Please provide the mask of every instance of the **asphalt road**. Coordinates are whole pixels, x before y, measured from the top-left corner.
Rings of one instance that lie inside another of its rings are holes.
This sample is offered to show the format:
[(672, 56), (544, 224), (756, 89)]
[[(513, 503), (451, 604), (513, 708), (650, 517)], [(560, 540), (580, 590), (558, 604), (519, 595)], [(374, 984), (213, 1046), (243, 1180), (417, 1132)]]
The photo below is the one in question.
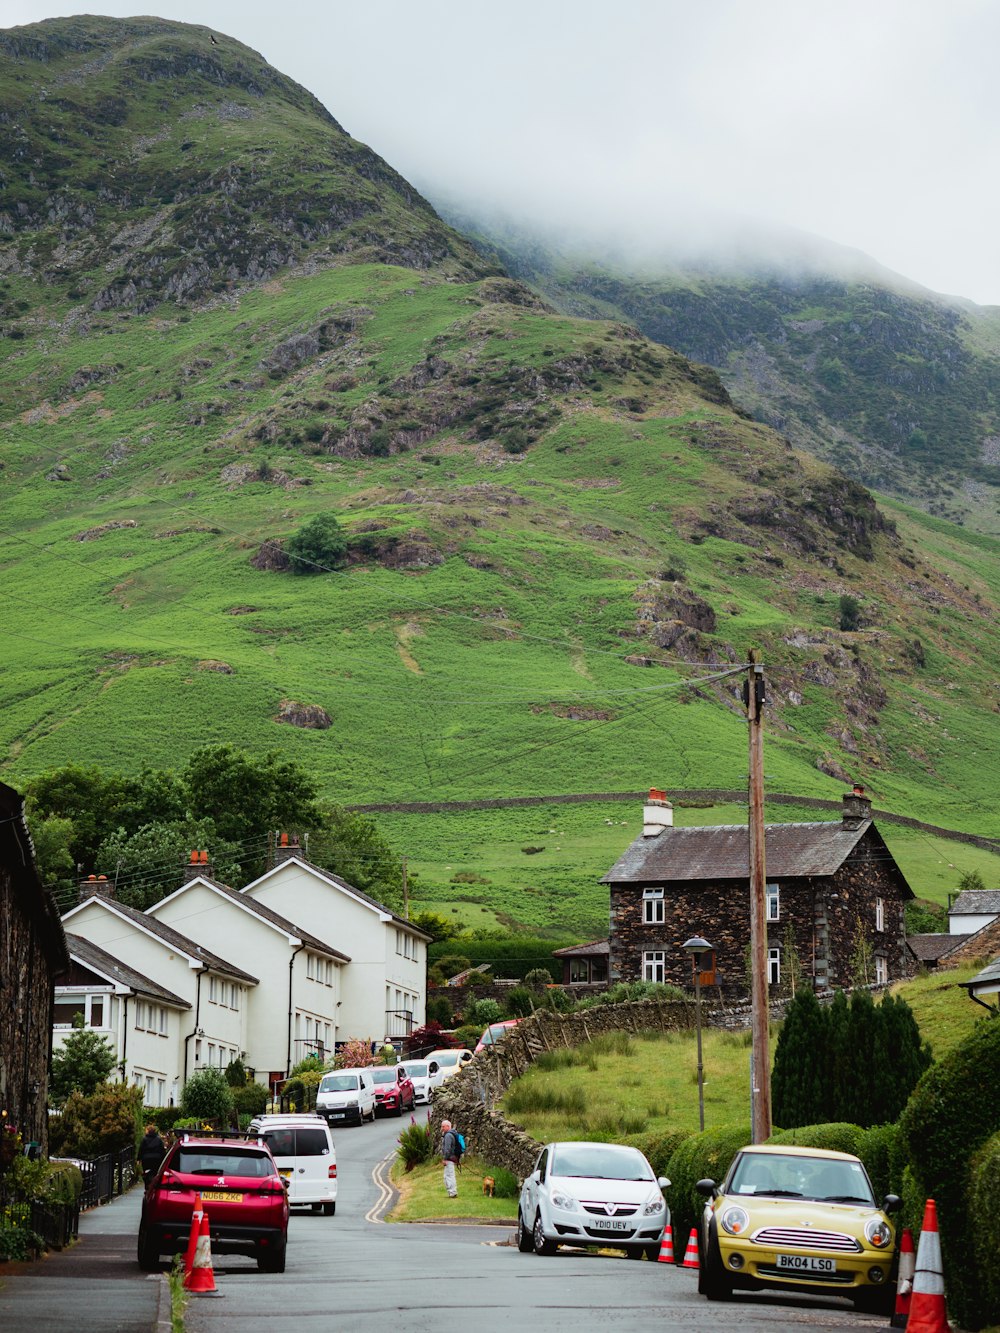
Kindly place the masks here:
[[(274, 1326), (307, 1330), (391, 1328), (396, 1333), (474, 1333), (539, 1328), (548, 1333), (580, 1333), (581, 1324), (662, 1333), (665, 1327), (713, 1333), (721, 1329), (769, 1333), (799, 1333), (804, 1329), (886, 1329), (887, 1320), (858, 1315), (844, 1299), (816, 1300), (752, 1293), (724, 1305), (710, 1304), (696, 1293), (696, 1272), (661, 1264), (567, 1250), (545, 1258), (517, 1252), (510, 1228), (464, 1225), (387, 1224), (376, 1220), (380, 1191), (371, 1173), (394, 1149), (400, 1122), (390, 1119), (368, 1126), (336, 1130), (339, 1194), (336, 1216), (326, 1217), (295, 1211), (291, 1222), (286, 1273), (278, 1275), (259, 1274), (253, 1261), (223, 1255), (214, 1261), (215, 1280), (223, 1296), (192, 1298), (186, 1316), (187, 1333), (239, 1333)], [(460, 1192), (479, 1183), (460, 1180)]]

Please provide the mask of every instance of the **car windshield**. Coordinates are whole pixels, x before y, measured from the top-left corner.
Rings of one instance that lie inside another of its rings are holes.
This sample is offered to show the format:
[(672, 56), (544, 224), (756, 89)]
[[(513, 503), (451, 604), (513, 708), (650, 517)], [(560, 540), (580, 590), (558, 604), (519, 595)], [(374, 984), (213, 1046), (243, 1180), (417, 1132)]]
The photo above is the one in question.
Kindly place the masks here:
[(550, 1175), (602, 1179), (652, 1181), (656, 1178), (642, 1154), (631, 1148), (602, 1144), (566, 1143), (557, 1145), (553, 1150), (550, 1171)]
[(423, 1062), (409, 1063), (404, 1066), (406, 1073), (411, 1079), (418, 1078), (426, 1078), (428, 1074), (427, 1064)]
[(875, 1201), (869, 1180), (860, 1162), (856, 1160), (814, 1157), (799, 1155), (743, 1152), (737, 1161), (727, 1190), (729, 1194), (799, 1197), (825, 1202), (860, 1203), (873, 1206)]
[(494, 1044), (507, 1034), (512, 1024), (508, 1023), (497, 1023), (489, 1026), (484, 1032), (481, 1038), (481, 1042), (484, 1046)]
[(324, 1092), (347, 1091), (358, 1090), (358, 1076), (351, 1074), (330, 1074), (322, 1078), (319, 1091)]
[(398, 1082), (397, 1071), (395, 1067), (386, 1067), (384, 1068), (374, 1068), (371, 1070), (373, 1079), (376, 1084), (394, 1084)]
[(267, 1177), (274, 1173), (272, 1159), (265, 1153), (234, 1149), (181, 1146), (174, 1164), (174, 1170), (181, 1174), (207, 1176)]
[(435, 1055), (434, 1058), (439, 1067), (449, 1067), (454, 1065), (458, 1062), (459, 1054), (457, 1051), (444, 1051)]

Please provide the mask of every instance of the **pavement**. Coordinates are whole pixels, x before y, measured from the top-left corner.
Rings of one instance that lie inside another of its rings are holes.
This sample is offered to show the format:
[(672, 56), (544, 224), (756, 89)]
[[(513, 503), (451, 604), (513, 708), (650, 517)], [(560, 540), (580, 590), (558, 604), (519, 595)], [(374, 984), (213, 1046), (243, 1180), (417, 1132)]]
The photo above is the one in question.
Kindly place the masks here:
[(104, 1205), (81, 1214), (79, 1241), (65, 1250), (50, 1252), (34, 1263), (0, 1263), (0, 1328), (6, 1333), (106, 1333), (170, 1333), (170, 1301), (167, 1275), (141, 1273), (136, 1264), (136, 1242), (143, 1191), (138, 1187)]

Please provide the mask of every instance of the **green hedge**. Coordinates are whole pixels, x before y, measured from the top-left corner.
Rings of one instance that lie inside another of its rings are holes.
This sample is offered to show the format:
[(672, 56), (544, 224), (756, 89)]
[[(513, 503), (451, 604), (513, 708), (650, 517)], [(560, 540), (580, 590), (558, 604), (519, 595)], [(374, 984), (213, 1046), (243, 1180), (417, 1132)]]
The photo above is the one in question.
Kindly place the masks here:
[(670, 1158), (665, 1173), (672, 1182), (667, 1194), (675, 1240), (675, 1254), (683, 1255), (687, 1237), (701, 1215), (705, 1200), (694, 1190), (698, 1180), (709, 1177), (719, 1183), (725, 1175), (736, 1153), (752, 1141), (750, 1124), (738, 1124), (720, 1127), (692, 1135), (678, 1146)]
[(976, 1266), (981, 1276), (983, 1286), (982, 1295), (990, 1324), (1000, 1321), (1000, 1221), (1000, 1211), (997, 1207), (997, 1201), (1000, 1197), (1000, 1132), (988, 1139), (972, 1161), (969, 1197), (969, 1211), (976, 1219), (974, 1238)]
[(978, 1260), (977, 1240), (985, 1218), (969, 1206), (973, 1161), (1000, 1129), (1000, 1098), (995, 1094), (1000, 1085), (1000, 1018), (978, 1022), (971, 1035), (924, 1073), (900, 1119), (900, 1131), (912, 1166), (914, 1181), (924, 1196), (936, 1199), (949, 1314), (964, 1328), (977, 1331), (1000, 1317), (1000, 1311), (990, 1305), (987, 1289), (992, 1290), (997, 1252), (991, 1255), (991, 1266), (984, 1270)]
[(689, 1131), (677, 1129), (661, 1131), (652, 1131), (626, 1136), (622, 1141), (639, 1149), (646, 1157), (657, 1176), (671, 1176), (668, 1167), (672, 1157), (678, 1147), (690, 1137)]
[(796, 1145), (825, 1150), (845, 1152), (860, 1156), (858, 1149), (860, 1140), (864, 1132), (859, 1125), (841, 1122), (815, 1124), (787, 1130), (776, 1130), (768, 1141), (773, 1144)]

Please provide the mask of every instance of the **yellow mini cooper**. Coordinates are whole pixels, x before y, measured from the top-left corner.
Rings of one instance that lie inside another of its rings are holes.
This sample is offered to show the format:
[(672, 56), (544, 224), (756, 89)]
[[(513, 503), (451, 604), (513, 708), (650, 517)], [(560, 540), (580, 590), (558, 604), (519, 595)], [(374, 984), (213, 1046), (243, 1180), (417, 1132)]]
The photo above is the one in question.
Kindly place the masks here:
[(773, 1287), (849, 1297), (860, 1310), (879, 1314), (893, 1312), (895, 1271), (895, 1231), (887, 1215), (900, 1209), (900, 1198), (890, 1194), (877, 1204), (868, 1174), (859, 1159), (847, 1153), (784, 1145), (748, 1146), (737, 1153), (721, 1187), (709, 1179), (698, 1181), (697, 1190), (707, 1199), (699, 1232), (699, 1292), (711, 1300), (726, 1300), (736, 1287), (762, 1290)]

